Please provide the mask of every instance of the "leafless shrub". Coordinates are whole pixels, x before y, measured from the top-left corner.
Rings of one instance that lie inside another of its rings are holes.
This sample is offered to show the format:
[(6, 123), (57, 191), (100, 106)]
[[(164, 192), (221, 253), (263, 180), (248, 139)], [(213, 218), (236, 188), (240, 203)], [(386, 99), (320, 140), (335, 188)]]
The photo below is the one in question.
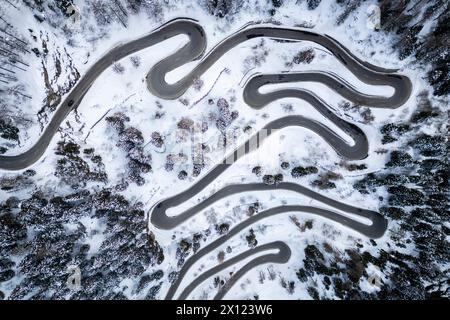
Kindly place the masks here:
[(112, 68), (114, 72), (118, 73), (119, 74), (123, 74), (125, 71), (125, 69), (122, 64), (115, 62), (117, 63), (114, 63)]
[(133, 66), (134, 67), (136, 68), (140, 66), (141, 62), (141, 61), (140, 57), (136, 56), (132, 56), (131, 55), (130, 60)]
[(313, 49), (311, 48), (304, 50), (297, 53), (297, 54), (293, 59), (293, 63), (297, 64), (304, 63), (308, 64), (312, 62), (315, 57), (315, 54)]

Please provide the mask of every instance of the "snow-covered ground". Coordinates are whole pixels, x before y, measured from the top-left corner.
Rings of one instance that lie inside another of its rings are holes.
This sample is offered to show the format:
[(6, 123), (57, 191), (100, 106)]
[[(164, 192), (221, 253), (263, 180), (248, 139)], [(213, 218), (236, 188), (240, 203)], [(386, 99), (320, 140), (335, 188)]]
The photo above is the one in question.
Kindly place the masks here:
[[(228, 128), (237, 146), (270, 121), (289, 114), (303, 115), (326, 124), (345, 138), (345, 134), (326, 120), (307, 103), (294, 99), (286, 99), (272, 103), (261, 110), (254, 110), (245, 105), (242, 96), (245, 81), (255, 73), (274, 73), (284, 71), (333, 71), (363, 93), (390, 96), (391, 88), (370, 86), (361, 82), (331, 54), (315, 43), (281, 43), (271, 39), (252, 39), (232, 49), (217, 61), (200, 79), (203, 85), (191, 88), (178, 100), (161, 100), (147, 91), (145, 76), (154, 64), (183, 46), (188, 40), (183, 36), (177, 36), (131, 55), (141, 62), (137, 65), (128, 57), (116, 62), (123, 67), (123, 72), (116, 72), (112, 66), (99, 76), (77, 109), (67, 117), (42, 159), (31, 167), (36, 173), (33, 179), (40, 189), (48, 193), (64, 195), (74, 191), (53, 174), (57, 158), (54, 151), (63, 134), (84, 148), (93, 148), (102, 158), (108, 178), (106, 185), (91, 181), (86, 188), (94, 191), (119, 184), (126, 174), (126, 153), (117, 147), (117, 134), (103, 118), (120, 112), (131, 118), (127, 125), (138, 129), (143, 133), (145, 149), (152, 157), (152, 171), (143, 175), (146, 184), (139, 186), (133, 183), (120, 193), (132, 203), (141, 202), (146, 212), (158, 201), (186, 189), (199, 178), (192, 175), (191, 151), (193, 138), (189, 132), (176, 126), (181, 120), (189, 117), (198, 126), (206, 122), (210, 128), (200, 136), (210, 149), (205, 155), (204, 173), (222, 159), (224, 151), (218, 148), (220, 133), (214, 124), (219, 112), (216, 105), (219, 98), (227, 99), (231, 111), (239, 111), (239, 116)], [(422, 76), (424, 71), (409, 58), (401, 61), (391, 48), (391, 39), (383, 33), (372, 30), (367, 24), (368, 9), (375, 1), (364, 2), (341, 26), (334, 22), (343, 8), (333, 1), (322, 1), (317, 9), (308, 11), (306, 1), (286, 1), (270, 20), (286, 26), (310, 25), (312, 31), (329, 35), (341, 43), (362, 59), (381, 67), (399, 69), (399, 73), (407, 75), (414, 84), (411, 99), (398, 109), (370, 109), (372, 119), (365, 122), (360, 109), (338, 109), (344, 99), (324, 85), (313, 83), (296, 83), (296, 87), (309, 89), (337, 109), (343, 118), (358, 125), (368, 137), (370, 149), (367, 159), (351, 163), (367, 165), (365, 170), (355, 172), (346, 170), (342, 160), (324, 140), (307, 129), (289, 128), (278, 131), (259, 149), (236, 163), (204, 192), (203, 196), (227, 184), (243, 182), (260, 182), (263, 175), (282, 173), (285, 181), (292, 181), (313, 189), (329, 197), (355, 206), (378, 211), (383, 193), (364, 195), (353, 188), (353, 184), (365, 174), (382, 170), (387, 158), (379, 131), (383, 123), (407, 120), (415, 109), (417, 94), (430, 87)], [(249, 1), (232, 18), (219, 19), (211, 15), (195, 2), (183, 0), (160, 4), (161, 13), (151, 18), (145, 11), (129, 16), (126, 29), (118, 22), (97, 29), (94, 15), (87, 13), (88, 7), (83, 0), (75, 0), (82, 17), (79, 22), (64, 21), (64, 28), (51, 28), (47, 22), (39, 23), (28, 8), (3, 7), (4, 15), (28, 38), (27, 30), (32, 29), (35, 35), (45, 34), (50, 55), (64, 51), (68, 54), (62, 61), (64, 66), (69, 58), (81, 76), (103, 55), (118, 44), (140, 37), (175, 17), (189, 17), (197, 20), (205, 29), (209, 49), (250, 21), (269, 21), (267, 1)], [(343, 253), (359, 244), (374, 255), (390, 241), (388, 233), (374, 245), (364, 236), (326, 219), (303, 213), (288, 213), (263, 220), (252, 226), (259, 244), (277, 240), (285, 241), (293, 251), (290, 261), (283, 265), (266, 265), (252, 270), (231, 289), (226, 298), (242, 299), (257, 296), (261, 299), (309, 299), (308, 284), (299, 282), (291, 292), (281, 285), (282, 281), (294, 279), (305, 258), (303, 249), (309, 244), (329, 243), (336, 252)], [(164, 251), (165, 259), (161, 265), (148, 268), (147, 273), (161, 268), (166, 275), (178, 269), (176, 254), (179, 241), (206, 230), (213, 224), (227, 223), (232, 226), (246, 218), (245, 207), (256, 202), (261, 204), (260, 210), (283, 204), (324, 205), (290, 192), (271, 192), (242, 194), (224, 199), (174, 230), (160, 230), (149, 224), (149, 228)], [(27, 57), (30, 67), (19, 76), (31, 98), (19, 107), (35, 121), (30, 127), (20, 131), (21, 145), (8, 150), (5, 155), (19, 154), (34, 144), (42, 131), (36, 117), (46, 96), (41, 59), (30, 53)], [(192, 282), (200, 270), (206, 270), (218, 263), (218, 254), (230, 246), (234, 255), (247, 250), (247, 230), (201, 260), (185, 278), (182, 285)], [(330, 171), (340, 175), (335, 188), (322, 190), (312, 185), (312, 181)], [(195, 290), (189, 298), (212, 298), (215, 293), (212, 278)], [(290, 177), (290, 170), (298, 165), (319, 167), (319, 173), (299, 178)], [(190, 71), (199, 61), (193, 61), (168, 74), (167, 81), (174, 82)], [(94, 254), (103, 240), (100, 232), (89, 233), (84, 242), (90, 244), (89, 254)], [(291, 63), (298, 51), (313, 49), (315, 56), (311, 63)], [(146, 293), (134, 294), (132, 280), (123, 280), (120, 286), (129, 298), (144, 298)], [(186, 153), (187, 159), (175, 162), (173, 171), (165, 170), (168, 154)], [(80, 222), (89, 230), (103, 230), (95, 219), (83, 218)], [(153, 132), (159, 132), (165, 141), (161, 149), (149, 143)], [(299, 230), (290, 216), (296, 216), (301, 224), (308, 220), (314, 221), (311, 229)], [(360, 284), (361, 289), (370, 292), (378, 289), (363, 279)], [(247, 262), (243, 261), (223, 272), (222, 279)], [(162, 298), (170, 284), (165, 280), (157, 297)], [(30, 191), (26, 189), (13, 193), (16, 197), (25, 198)], [(218, 236), (214, 232), (201, 243), (203, 247)], [(12, 196), (11, 192), (0, 190), (0, 201)], [(177, 176), (182, 169), (189, 173), (187, 179), (181, 181)], [(366, 272), (385, 277), (377, 268), (372, 266)], [(2, 283), (0, 287), (7, 294), (15, 286)], [(262, 166), (261, 178), (252, 173), (254, 166)], [(55, 74), (55, 67), (49, 56), (48, 73)], [(267, 86), (264, 90), (273, 90), (293, 84)], [(290, 169), (280, 168), (281, 162), (290, 162)], [(71, 33), (71, 45), (67, 43), (65, 31)], [(327, 292), (319, 280), (318, 292)], [(194, 204), (199, 199), (191, 199), (184, 207)], [(3, 177), (15, 175), (8, 172), (0, 172)], [(244, 132), (248, 125), (253, 129)]]

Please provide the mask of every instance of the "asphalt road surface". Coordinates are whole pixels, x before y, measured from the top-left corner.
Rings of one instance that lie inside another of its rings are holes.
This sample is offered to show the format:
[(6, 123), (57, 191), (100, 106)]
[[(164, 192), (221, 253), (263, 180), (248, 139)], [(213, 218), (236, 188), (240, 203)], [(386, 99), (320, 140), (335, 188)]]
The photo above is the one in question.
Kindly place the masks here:
[[(379, 213), (351, 206), (329, 198), (297, 184), (287, 182), (271, 185), (261, 183), (239, 184), (225, 186), (209, 197), (176, 216), (167, 216), (167, 209), (177, 206), (197, 195), (241, 157), (258, 148), (270, 134), (272, 130), (292, 126), (304, 127), (321, 136), (341, 157), (351, 160), (358, 160), (367, 157), (368, 142), (364, 133), (359, 127), (340, 118), (327, 103), (309, 90), (294, 88), (276, 90), (263, 94), (258, 89), (267, 84), (289, 83), (306, 81), (322, 83), (356, 105), (377, 108), (398, 108), (407, 101), (411, 93), (412, 85), (409, 79), (393, 70), (372, 65), (358, 58), (333, 38), (303, 29), (278, 26), (249, 24), (225, 39), (205, 54), (207, 42), (204, 30), (196, 21), (186, 18), (180, 18), (168, 22), (141, 38), (119, 45), (108, 52), (88, 70), (60, 105), (42, 134), (34, 145), (20, 155), (0, 155), (0, 170), (19, 170), (29, 167), (43, 156), (51, 140), (68, 114), (78, 106), (93, 83), (102, 72), (116, 61), (136, 52), (180, 34), (188, 36), (190, 41), (173, 54), (165, 58), (152, 67), (146, 78), (148, 88), (151, 93), (163, 99), (175, 99), (183, 95), (186, 90), (225, 53), (247, 40), (262, 37), (295, 41), (308, 41), (317, 43), (327, 49), (350, 71), (362, 82), (372, 85), (391, 86), (395, 91), (390, 97), (368, 95), (358, 91), (343, 79), (332, 72), (315, 71), (272, 74), (256, 74), (247, 81), (243, 92), (244, 100), (249, 107), (259, 109), (274, 101), (285, 98), (298, 98), (310, 104), (325, 117), (341, 129), (354, 140), (351, 146), (336, 133), (322, 123), (299, 115), (282, 117), (267, 124), (262, 130), (269, 134), (260, 135), (260, 131), (254, 136), (258, 141), (255, 149), (249, 140), (220, 162), (188, 189), (155, 204), (150, 211), (150, 222), (158, 228), (170, 230), (185, 222), (207, 207), (224, 198), (234, 194), (251, 191), (288, 190), (301, 194), (354, 216), (360, 216), (371, 220), (370, 225), (359, 222), (332, 210), (298, 205), (275, 207), (257, 214), (240, 223), (223, 236), (203, 248), (185, 262), (175, 282), (170, 286), (166, 299), (173, 299), (188, 270), (202, 257), (210, 253), (245, 228), (262, 219), (288, 212), (302, 212), (325, 217), (371, 238), (382, 237), (387, 227), (387, 222)], [(215, 298), (223, 298), (228, 291), (246, 272), (259, 265), (267, 263), (287, 263), (292, 252), (284, 242), (276, 241), (248, 250), (197, 276), (193, 282), (185, 286), (178, 298), (184, 299), (200, 284), (213, 275), (252, 256), (263, 252), (277, 250), (277, 253), (270, 253), (258, 256), (239, 269), (216, 294)], [(167, 73), (193, 60), (201, 60), (183, 79), (171, 84), (166, 82), (165, 77)]]
[[(207, 42), (204, 30), (196, 21), (186, 18), (180, 18), (168, 22), (143, 37), (120, 45), (112, 49), (91, 67), (75, 86), (62, 103), (58, 107), (51, 120), (35, 144), (29, 150), (17, 155), (0, 155), (0, 169), (7, 170), (20, 170), (29, 167), (41, 158), (45, 152), (51, 140), (68, 114), (79, 105), (92, 84), (102, 72), (115, 62), (131, 54), (178, 35), (183, 34), (189, 37), (190, 41), (176, 52), (157, 63), (149, 72), (146, 79), (148, 88), (156, 96), (166, 99), (175, 99), (181, 96), (192, 84), (194, 80), (202, 75), (217, 59), (237, 45), (247, 40), (260, 37), (267, 37), (288, 40), (316, 42), (326, 48), (357, 77), (363, 82), (374, 85), (386, 85), (394, 88), (394, 94), (390, 97), (382, 97), (366, 95), (358, 92), (342, 79), (332, 73), (316, 72), (268, 75), (259, 75), (249, 81), (244, 91), (244, 98), (248, 105), (254, 108), (261, 108), (273, 100), (288, 96), (293, 96), (310, 102), (314, 100), (307, 90), (282, 90), (268, 94), (259, 94), (257, 89), (261, 84), (300, 81), (315, 81), (325, 84), (352, 102), (373, 107), (395, 108), (402, 105), (409, 97), (411, 90), (411, 82), (406, 76), (394, 74), (394, 70), (379, 68), (359, 59), (337, 41), (326, 35), (321, 35), (307, 30), (296, 28), (287, 28), (276, 26), (261, 26), (250, 24), (225, 39), (217, 45), (203, 57)], [(189, 74), (174, 84), (170, 84), (165, 81), (165, 75), (169, 72), (186, 63), (197, 59), (202, 59)], [(313, 126), (306, 117), (304, 126), (313, 130), (323, 136), (324, 126)], [(319, 109), (323, 109), (318, 102), (313, 102), (313, 106)]]

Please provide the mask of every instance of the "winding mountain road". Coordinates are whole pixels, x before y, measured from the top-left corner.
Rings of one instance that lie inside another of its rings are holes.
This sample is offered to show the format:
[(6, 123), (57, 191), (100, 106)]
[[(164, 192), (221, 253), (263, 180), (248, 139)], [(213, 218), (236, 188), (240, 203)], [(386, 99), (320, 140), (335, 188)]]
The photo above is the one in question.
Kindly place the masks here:
[[(244, 100), (249, 107), (259, 109), (274, 101), (285, 98), (295, 98), (303, 100), (310, 104), (323, 116), (341, 129), (352, 138), (354, 143), (350, 145), (335, 132), (320, 122), (299, 115), (282, 117), (271, 122), (212, 169), (187, 190), (160, 201), (152, 207), (149, 214), (151, 223), (158, 228), (169, 230), (178, 226), (221, 199), (240, 192), (286, 190), (304, 195), (334, 208), (338, 211), (298, 205), (276, 207), (257, 214), (235, 226), (230, 232), (203, 248), (185, 262), (175, 282), (171, 284), (166, 299), (173, 299), (185, 275), (199, 259), (214, 250), (248, 226), (268, 217), (287, 212), (303, 212), (325, 217), (371, 238), (382, 237), (387, 227), (387, 222), (379, 213), (354, 207), (331, 199), (295, 183), (285, 182), (274, 185), (266, 185), (262, 183), (252, 183), (226, 186), (204, 200), (176, 216), (167, 216), (167, 209), (177, 206), (197, 195), (241, 157), (258, 148), (270, 134), (272, 130), (293, 126), (304, 127), (318, 134), (343, 158), (357, 160), (366, 158), (368, 150), (367, 137), (359, 127), (341, 118), (333, 112), (333, 108), (312, 92), (304, 89), (290, 88), (261, 93), (259, 89), (266, 84), (289, 83), (306, 81), (321, 83), (355, 104), (376, 108), (398, 108), (407, 101), (411, 93), (412, 85), (409, 79), (393, 70), (372, 65), (358, 58), (333, 38), (303, 29), (268, 25), (249, 24), (226, 38), (205, 54), (207, 42), (204, 30), (196, 21), (186, 18), (179, 18), (168, 22), (144, 36), (111, 49), (88, 70), (60, 105), (42, 134), (34, 145), (20, 155), (0, 155), (0, 170), (21, 170), (30, 166), (40, 159), (63, 121), (71, 111), (77, 108), (93, 83), (101, 73), (115, 62), (135, 52), (149, 47), (180, 34), (188, 36), (189, 40), (183, 47), (154, 65), (148, 73), (146, 79), (148, 91), (162, 99), (177, 99), (224, 54), (241, 43), (251, 39), (263, 37), (287, 40), (314, 42), (326, 48), (351, 72), (361, 81), (370, 85), (391, 86), (395, 92), (389, 97), (368, 95), (360, 92), (334, 73), (318, 71), (254, 75), (246, 83), (243, 94)], [(285, 243), (277, 241), (248, 250), (203, 273), (184, 288), (178, 298), (184, 299), (201, 283), (216, 273), (260, 252), (278, 250), (278, 252), (259, 256), (239, 269), (216, 294), (215, 298), (223, 298), (226, 293), (248, 270), (265, 263), (285, 263), (290, 259), (291, 251)], [(172, 84), (166, 83), (165, 76), (169, 72), (193, 60), (201, 60), (184, 78)], [(372, 220), (370, 226), (338, 213), (339, 209), (355, 217), (359, 216)], [(251, 143), (252, 139), (257, 141), (256, 145)], [(268, 134), (261, 135), (262, 130)]]
[[(203, 257), (216, 249), (238, 234), (243, 230), (259, 221), (269, 217), (289, 212), (295, 213), (300, 212), (321, 216), (356, 230), (371, 238), (377, 238), (383, 235), (387, 226), (387, 222), (379, 213), (350, 206), (328, 198), (309, 190), (309, 193), (317, 195), (322, 202), (341, 210), (368, 218), (372, 221), (372, 225), (367, 225), (351, 219), (331, 210), (316, 207), (295, 205), (288, 205), (271, 208), (254, 215), (240, 223), (232, 229), (226, 234), (212, 242), (198, 251), (191, 257), (187, 259), (178, 273), (178, 277), (169, 289), (165, 299), (173, 299), (176, 292), (185, 276), (192, 266)], [(218, 267), (210, 269), (214, 271), (208, 271), (196, 277), (194, 282), (188, 285), (183, 291), (178, 299), (185, 299), (191, 291), (195, 289), (200, 283), (206, 280), (212, 275), (242, 260), (251, 255), (269, 250), (263, 246), (259, 246), (248, 251), (240, 258), (227, 260)], [(281, 250), (277, 256), (270, 255), (271, 262), (278, 263), (284, 263), (288, 261), (291, 254), (290, 250)], [(221, 288), (220, 294), (221, 298), (237, 279), (235, 278), (231, 283), (228, 281), (225, 286)], [(260, 262), (266, 260), (252, 260), (246, 270), (249, 270), (265, 262)], [(291, 184), (294, 189), (307, 189), (295, 184)], [(235, 274), (234, 277), (241, 277)]]
[[(177, 82), (170, 84), (165, 81), (166, 74), (184, 64), (201, 58), (205, 51), (207, 42), (205, 33), (202, 27), (194, 20), (186, 18), (179, 18), (168, 22), (144, 36), (135, 40), (119, 45), (112, 49), (94, 64), (79, 81), (57, 109), (55, 113), (36, 143), (28, 150), (18, 155), (0, 155), (0, 169), (7, 170), (21, 170), (30, 166), (40, 159), (45, 152), (51, 140), (68, 114), (79, 106), (83, 98), (93, 83), (101, 73), (115, 62), (131, 54), (149, 47), (180, 34), (184, 34), (189, 37), (189, 42), (176, 52), (157, 63), (149, 72), (146, 78), (149, 91), (160, 98), (173, 99), (180, 97), (192, 84), (195, 79), (199, 77), (224, 54), (239, 44), (250, 39), (262, 37), (314, 42), (326, 48), (360, 80), (371, 85), (384, 85), (394, 87), (394, 94), (390, 97), (371, 96), (360, 93), (337, 76), (331, 73), (301, 73), (266, 75), (260, 75), (250, 80), (244, 90), (244, 98), (247, 104), (254, 108), (261, 108), (271, 101), (294, 94), (294, 97), (307, 100), (314, 100), (306, 90), (283, 90), (268, 94), (258, 94), (258, 88), (262, 85), (268, 83), (307, 81), (315, 81), (325, 84), (351, 101), (373, 107), (381, 107), (394, 108), (403, 104), (409, 97), (412, 85), (409, 79), (404, 75), (393, 74), (394, 70), (377, 67), (361, 60), (335, 40), (330, 37), (299, 28), (288, 28), (270, 25), (264, 26), (249, 24), (221, 42), (209, 51), (191, 72)], [(326, 127), (310, 124), (311, 120), (305, 118), (303, 126), (312, 130), (322, 136), (326, 135)], [(327, 106), (319, 106), (319, 102), (313, 102), (313, 106), (320, 110), (325, 110)]]

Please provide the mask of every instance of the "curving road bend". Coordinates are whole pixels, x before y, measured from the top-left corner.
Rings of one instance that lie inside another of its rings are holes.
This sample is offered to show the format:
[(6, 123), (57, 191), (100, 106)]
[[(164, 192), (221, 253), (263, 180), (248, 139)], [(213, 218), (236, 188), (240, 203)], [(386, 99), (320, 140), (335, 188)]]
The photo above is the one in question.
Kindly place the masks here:
[[(278, 249), (278, 254), (268, 254), (260, 256), (251, 261), (246, 264), (229, 278), (226, 283), (222, 286), (214, 297), (214, 300), (222, 299), (235, 283), (249, 271), (257, 266), (264, 264), (273, 263), (281, 264), (286, 263), (289, 261), (291, 253), (289, 246), (283, 242), (279, 241), (270, 243), (269, 244), (271, 247), (266, 248), (264, 244), (256, 248), (256, 250), (261, 251), (272, 249), (273, 246)], [(218, 273), (222, 270), (217, 270)]]
[[(387, 226), (386, 221), (380, 213), (373, 211), (352, 206), (324, 196), (312, 190), (298, 184), (290, 182), (282, 182), (277, 184), (269, 185), (262, 183), (232, 184), (224, 187), (190, 208), (175, 216), (168, 216), (165, 211), (169, 208), (182, 203), (180, 199), (184, 196), (180, 193), (180, 198), (174, 197), (163, 200), (150, 209), (151, 215), (151, 223), (158, 228), (168, 230), (172, 229), (176, 227), (203, 210), (221, 199), (228, 197), (232, 195), (252, 191), (273, 191), (282, 190), (291, 191), (308, 197), (329, 206), (355, 216), (359, 216), (371, 220), (372, 224), (368, 225), (350, 219), (342, 215), (336, 216), (324, 215), (322, 211), (320, 215), (335, 221), (356, 231), (370, 238), (380, 238), (384, 233)], [(198, 190), (189, 188), (188, 196)]]
[[(204, 43), (198, 40), (205, 37), (203, 28), (193, 20), (187, 18), (171, 20), (143, 37), (117, 46), (112, 49), (93, 65), (80, 80), (60, 105), (37, 142), (29, 149), (22, 154), (10, 156), (0, 155), (0, 169), (9, 170), (21, 170), (30, 166), (40, 159), (45, 152), (51, 140), (58, 130), (61, 124), (70, 112), (77, 108), (93, 83), (101, 73), (118, 60), (136, 52), (142, 50), (178, 35), (183, 34), (187, 35), (191, 41), (177, 52), (181, 55), (187, 51), (194, 60), (200, 57), (205, 50)], [(193, 46), (193, 42), (200, 44)]]
[(213, 299), (221, 299), (225, 294), (245, 273), (259, 265), (270, 263), (279, 263), (279, 264), (288, 262), (291, 255), (290, 249), (283, 241), (276, 241), (274, 242), (268, 243), (246, 251), (226, 261), (219, 265), (208, 270), (197, 277), (182, 291), (179, 297), (180, 300), (185, 300), (194, 289), (205, 280), (217, 273), (247, 258), (260, 252), (277, 249), (279, 253), (270, 253), (258, 257), (246, 264), (233, 275), (219, 291)]
[[(379, 213), (350, 206), (319, 195), (322, 198), (330, 205), (338, 209), (345, 210), (349, 213), (359, 214), (370, 219), (372, 224), (368, 225), (358, 222), (331, 210), (310, 206), (290, 205), (274, 207), (256, 214), (245, 220), (233, 228), (226, 234), (197, 251), (196, 254), (187, 259), (178, 273), (178, 277), (169, 289), (165, 299), (173, 299), (174, 296), (184, 277), (193, 265), (203, 257), (216, 249), (238, 234), (243, 230), (261, 220), (277, 215), (289, 212), (297, 213), (300, 212), (321, 216), (344, 225), (358, 231), (371, 238), (377, 238), (383, 235), (387, 227), (387, 222)], [(196, 277), (196, 281), (195, 285), (188, 285), (184, 290), (184, 296), (180, 295), (180, 299), (188, 295), (196, 286), (210, 277), (210, 273), (204, 273)], [(281, 250), (277, 257), (271, 256), (272, 262), (277, 263), (284, 263), (288, 261), (291, 255), (290, 250)], [(235, 279), (230, 283), (231, 278), (221, 290), (221, 297), (231, 288), (233, 283), (239, 279)], [(260, 260), (252, 260), (246, 270), (249, 270), (261, 264)], [(269, 250), (262, 247), (253, 248), (252, 254), (259, 252)], [(225, 268), (235, 264), (228, 261), (236, 261), (230, 259), (221, 264)]]
[[(147, 78), (147, 88), (155, 95), (161, 98), (172, 99), (179, 97), (190, 87), (195, 79), (199, 77), (223, 55), (237, 45), (250, 39), (265, 37), (285, 40), (308, 41), (317, 43), (327, 49), (350, 71), (361, 81), (371, 85), (380, 85), (391, 86), (394, 90), (394, 94), (389, 98), (359, 94), (351, 86), (342, 83), (332, 72), (326, 80), (323, 76), (310, 74), (309, 79), (304, 81), (319, 81), (339, 92), (343, 91), (355, 96), (352, 102), (361, 98), (371, 102), (371, 106), (382, 107), (388, 106), (394, 108), (402, 105), (409, 97), (412, 85), (408, 77), (397, 74), (392, 74), (393, 70), (376, 67), (366, 62), (363, 62), (337, 41), (330, 37), (299, 28), (289, 28), (271, 25), (256, 25), (250, 24), (226, 38), (209, 51), (197, 66), (185, 77), (172, 84), (166, 83), (165, 74), (198, 57), (197, 52), (191, 52), (192, 45), (199, 44), (202, 48), (206, 48), (206, 38), (201, 34), (190, 34), (191, 42), (175, 53), (157, 63), (149, 72)], [(300, 81), (306, 75), (300, 73), (274, 75), (279, 77), (279, 81)], [(252, 86), (243, 89), (252, 91)], [(267, 75), (266, 79), (270, 79), (273, 75)], [(255, 104), (260, 104), (256, 99)], [(293, 80), (294, 77), (300, 80)]]
[[(274, 94), (264, 95), (258, 94), (257, 89), (262, 83), (269, 83), (300, 81), (315, 81), (323, 83), (352, 101), (374, 107), (397, 107), (403, 104), (409, 97), (411, 90), (411, 81), (404, 75), (392, 74), (393, 70), (376, 67), (359, 59), (337, 41), (328, 36), (297, 28), (285, 28), (271, 25), (265, 26), (249, 25), (241, 29), (221, 42), (208, 52), (205, 56), (189, 74), (174, 84), (169, 84), (164, 80), (167, 73), (188, 62), (202, 58), (206, 48), (206, 38), (204, 30), (196, 21), (186, 18), (179, 18), (168, 22), (145, 36), (118, 46), (112, 49), (92, 66), (75, 86), (57, 109), (51, 120), (38, 140), (30, 149), (19, 155), (0, 155), (0, 169), (9, 170), (20, 170), (30, 166), (40, 159), (45, 152), (51, 140), (68, 114), (78, 106), (96, 78), (107, 68), (115, 62), (129, 55), (180, 34), (188, 36), (189, 42), (176, 52), (156, 64), (149, 72), (146, 78), (149, 91), (160, 98), (173, 99), (180, 97), (192, 84), (195, 79), (200, 76), (219, 58), (238, 44), (253, 38), (264, 37), (302, 41), (312, 41), (326, 48), (360, 80), (366, 83), (374, 85), (386, 85), (394, 88), (394, 94), (390, 97), (369, 96), (358, 92), (335, 75), (331, 73), (299, 73), (275, 75), (261, 75), (254, 78), (250, 81), (244, 90), (245, 101), (254, 108), (261, 108), (275, 97)], [(307, 93), (297, 89), (296, 96), (302, 99), (307, 98), (311, 99)], [(318, 129), (317, 134), (322, 135), (323, 128), (318, 127), (310, 130)], [(292, 92), (283, 92), (285, 96)]]
[[(269, 136), (272, 130), (292, 126), (304, 127), (318, 134), (342, 157), (353, 160), (363, 159), (367, 156), (368, 142), (364, 132), (357, 126), (337, 116), (331, 107), (310, 90), (291, 88), (262, 93), (258, 89), (268, 84), (301, 82), (305, 81), (322, 83), (346, 99), (356, 104), (377, 108), (398, 108), (409, 99), (412, 89), (411, 81), (405, 76), (396, 74), (396, 70), (382, 68), (361, 60), (333, 38), (299, 28), (287, 28), (278, 26), (249, 24), (225, 39), (204, 55), (207, 43), (204, 30), (196, 21), (186, 18), (180, 18), (168, 22), (145, 36), (113, 48), (91, 67), (59, 106), (53, 117), (36, 143), (21, 155), (0, 155), (0, 170), (20, 170), (30, 166), (41, 158), (61, 124), (70, 112), (77, 108), (93, 83), (102, 72), (116, 61), (129, 55), (180, 34), (188, 35), (189, 41), (181, 49), (157, 63), (148, 73), (146, 79), (148, 91), (161, 98), (177, 99), (207, 70), (224, 54), (239, 44), (250, 39), (265, 37), (285, 40), (314, 42), (326, 48), (351, 72), (361, 81), (370, 85), (391, 86), (395, 92), (389, 97), (369, 95), (360, 92), (335, 73), (318, 71), (255, 75), (247, 81), (243, 94), (244, 101), (252, 108), (259, 109), (276, 100), (291, 97), (307, 101), (323, 116), (341, 129), (352, 138), (354, 143), (350, 145), (336, 133), (322, 123), (299, 115), (280, 118), (269, 123), (263, 129), (267, 134), (262, 135), (258, 133), (234, 151), (187, 190), (159, 202), (150, 209), (150, 220), (158, 228), (171, 229), (183, 223), (205, 208), (223, 198), (237, 193), (251, 191), (288, 190), (304, 195), (349, 214), (370, 219), (371, 225), (364, 224), (333, 211), (319, 208), (303, 206), (288, 206), (276, 207), (257, 214), (236, 226), (226, 235), (212, 242), (186, 261), (177, 279), (169, 289), (166, 299), (173, 298), (185, 275), (195, 262), (218, 247), (246, 227), (264, 218), (287, 212), (304, 212), (325, 217), (371, 238), (382, 237), (387, 227), (387, 222), (379, 213), (354, 207), (321, 195), (300, 185), (287, 182), (271, 185), (256, 183), (226, 186), (191, 208), (174, 217), (167, 216), (166, 211), (194, 197), (204, 189), (240, 157), (252, 151), (252, 138), (257, 140), (256, 149)], [(285, 263), (290, 259), (291, 251), (285, 243), (277, 241), (254, 248), (232, 258), (200, 275), (182, 291), (180, 298), (185, 298), (200, 284), (212, 275), (257, 253), (275, 249), (279, 252), (259, 256), (239, 269), (218, 292), (214, 298), (223, 298), (227, 291), (249, 270), (264, 263)], [(200, 59), (199, 63), (184, 77), (175, 83), (169, 84), (165, 79), (167, 73), (189, 62)]]
[[(262, 94), (259, 89), (264, 85), (276, 83), (289, 83), (305, 81), (319, 82), (356, 104), (379, 108), (398, 108), (408, 100), (412, 87), (410, 80), (404, 76), (391, 73), (395, 71), (373, 66), (358, 59), (336, 41), (328, 36), (323, 36), (304, 30), (296, 30), (277, 27), (261, 27), (247, 26), (214, 47), (186, 77), (173, 84), (168, 84), (160, 74), (164, 75), (177, 67), (172, 65), (170, 56), (158, 63), (150, 72), (147, 78), (148, 89), (154, 94), (162, 98), (171, 99), (184, 92), (186, 88), (222, 55), (235, 45), (248, 39), (259, 37), (266, 37), (312, 41), (322, 45), (333, 53), (359, 80), (372, 85), (387, 85), (394, 88), (394, 94), (390, 97), (384, 97), (368, 95), (359, 92), (342, 78), (330, 72), (303, 72), (255, 75), (246, 83), (243, 94), (245, 103), (255, 109), (259, 109), (276, 100), (293, 97), (306, 101), (324, 116), (340, 128), (353, 139), (354, 145), (349, 145), (333, 131), (321, 123), (302, 116), (291, 116), (280, 118), (266, 125), (263, 130), (268, 131), (267, 135), (256, 134), (259, 146), (272, 130), (292, 126), (304, 127), (318, 134), (343, 157), (353, 160), (362, 159), (367, 156), (368, 142), (364, 132), (358, 127), (338, 117), (326, 103), (312, 92), (304, 89), (283, 89)], [(169, 217), (166, 213), (167, 209), (174, 207), (196, 196), (222, 173), (229, 168), (231, 163), (253, 150), (250, 149), (252, 137), (211, 170), (187, 190), (161, 201), (153, 206), (149, 213), (152, 224), (161, 229), (170, 229), (174, 228), (221, 199), (237, 193), (248, 191), (281, 190), (289, 190), (302, 194), (346, 212), (368, 218), (372, 221), (372, 225), (366, 225), (334, 212), (317, 208), (310, 208), (310, 212), (327, 218), (357, 231), (370, 238), (377, 238), (383, 235), (387, 227), (387, 221), (377, 212), (356, 208), (330, 199), (301, 186), (291, 183), (282, 183), (277, 185), (253, 184), (230, 185), (221, 189), (206, 199), (176, 216)], [(249, 270), (265, 262), (284, 263), (290, 258), (290, 251), (280, 249), (279, 253), (261, 256), (249, 262), (237, 272), (217, 294), (215, 298), (222, 298), (235, 282)], [(179, 298), (183, 299), (202, 282), (214, 274), (256, 252), (265, 251), (266, 247), (262, 246), (243, 253), (200, 275), (184, 289)], [(196, 254), (184, 264), (175, 283), (170, 287), (166, 299), (172, 299), (186, 273), (198, 259), (216, 249), (218, 245), (228, 240), (235, 233), (231, 232), (226, 236), (214, 242)], [(302, 207), (285, 207), (275, 208), (257, 216), (261, 219), (268, 216), (292, 210), (302, 211)], [(257, 219), (250, 219), (242, 224), (242, 228), (256, 222)], [(241, 225), (235, 228), (236, 233), (241, 230)], [(184, 61), (177, 60), (181, 65)]]

